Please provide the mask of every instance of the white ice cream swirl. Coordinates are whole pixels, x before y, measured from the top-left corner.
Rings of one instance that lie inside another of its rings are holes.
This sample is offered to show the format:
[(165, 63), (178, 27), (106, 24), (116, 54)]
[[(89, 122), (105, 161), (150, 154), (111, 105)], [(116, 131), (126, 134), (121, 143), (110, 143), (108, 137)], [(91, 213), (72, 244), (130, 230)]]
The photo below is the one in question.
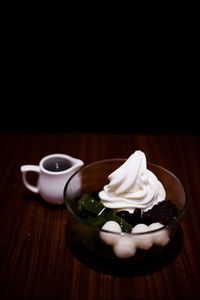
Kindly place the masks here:
[(110, 183), (104, 186), (103, 190), (99, 194), (101, 201), (105, 207), (120, 210), (125, 210), (134, 211), (135, 208), (139, 208), (143, 211), (146, 211), (159, 202), (165, 200), (166, 193), (164, 187), (154, 174), (149, 170), (147, 168), (146, 156), (141, 150), (137, 150), (127, 159), (125, 163), (108, 176)]

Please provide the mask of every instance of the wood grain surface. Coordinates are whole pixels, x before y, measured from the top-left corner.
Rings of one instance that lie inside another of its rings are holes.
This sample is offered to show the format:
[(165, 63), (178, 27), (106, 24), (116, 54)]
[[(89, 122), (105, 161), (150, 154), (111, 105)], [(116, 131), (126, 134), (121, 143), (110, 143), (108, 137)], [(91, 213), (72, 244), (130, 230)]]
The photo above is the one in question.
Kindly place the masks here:
[[(49, 299), (75, 299), (105, 300), (110, 299), (120, 300), (133, 299), (171, 299), (199, 299), (200, 293), (200, 198), (199, 180), (200, 176), (200, 137), (196, 136), (156, 135), (108, 134), (33, 134), (10, 134), (0, 134), (0, 291), (0, 299), (30, 299)], [(65, 153), (83, 160), (86, 164), (100, 159), (119, 157), (129, 157), (136, 149), (140, 149), (146, 153), (148, 161), (159, 164), (176, 174), (185, 186), (189, 202), (189, 206), (171, 253), (166, 253), (155, 268), (149, 269), (141, 268), (141, 272), (137, 274), (133, 272), (114, 274), (89, 266), (73, 255), (66, 241), (66, 234), (68, 223), (68, 216), (65, 206), (59, 207), (54, 207), (47, 204), (38, 196), (30, 192), (23, 186), (21, 177), (20, 166), (24, 164), (38, 164), (43, 156), (53, 153)]]

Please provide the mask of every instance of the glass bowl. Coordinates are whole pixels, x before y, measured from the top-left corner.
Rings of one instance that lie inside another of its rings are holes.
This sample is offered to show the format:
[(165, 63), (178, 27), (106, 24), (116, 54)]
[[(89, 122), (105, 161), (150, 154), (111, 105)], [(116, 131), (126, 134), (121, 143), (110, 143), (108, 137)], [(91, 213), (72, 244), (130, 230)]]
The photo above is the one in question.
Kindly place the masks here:
[(68, 230), (68, 243), (73, 252), (79, 257), (86, 258), (90, 261), (94, 258), (99, 262), (106, 261), (129, 261), (141, 262), (148, 257), (152, 258), (152, 255), (156, 255), (170, 245), (179, 228), (180, 222), (185, 214), (188, 202), (186, 196), (183, 185), (175, 175), (166, 169), (158, 165), (151, 163), (147, 163), (147, 168), (155, 174), (164, 187), (166, 192), (166, 199), (170, 199), (178, 208), (178, 217), (165, 227), (155, 229), (151, 228), (148, 232), (126, 233), (121, 233), (100, 229), (84, 223), (83, 219), (79, 216), (77, 203), (81, 196), (85, 194), (91, 194), (98, 191), (101, 191), (104, 185), (108, 184), (108, 176), (115, 170), (124, 163), (126, 159), (108, 159), (106, 160), (98, 161), (82, 167), (80, 170), (70, 177), (65, 186), (64, 191), (64, 199), (68, 212), (69, 219)]

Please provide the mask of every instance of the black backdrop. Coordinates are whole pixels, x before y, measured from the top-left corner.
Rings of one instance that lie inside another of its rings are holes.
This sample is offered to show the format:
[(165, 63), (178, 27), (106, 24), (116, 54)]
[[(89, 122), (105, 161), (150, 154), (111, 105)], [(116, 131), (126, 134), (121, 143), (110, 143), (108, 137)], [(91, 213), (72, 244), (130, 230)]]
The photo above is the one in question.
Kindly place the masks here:
[[(118, 39), (117, 31), (113, 31), (112, 35), (117, 34), (116, 40), (118, 44), (113, 43), (110, 28), (103, 31), (99, 22), (100, 29), (85, 20), (69, 22), (68, 25), (60, 25), (67, 20), (60, 19), (57, 24), (55, 16), (44, 14), (40, 9), (32, 18), (30, 11), (18, 13), (10, 7), (3, 21), (1, 40), (1, 50), (0, 67), (1, 77), (0, 102), (0, 132), (46, 131), (50, 132), (57, 131), (71, 132), (76, 131), (116, 132), (157, 133), (199, 133), (199, 111), (198, 107), (199, 95), (199, 56), (195, 29), (192, 22), (192, 29), (178, 30), (170, 33), (168, 42), (164, 33), (158, 38), (158, 45), (142, 45), (143, 52), (137, 54), (128, 52), (129, 47)], [(154, 56), (150, 55), (153, 48)], [(107, 34), (104, 39), (103, 33)]]
[(8, 55), (3, 73), (1, 96), (2, 105), (0, 127), (0, 132), (78, 132), (82, 131), (93, 132), (116, 132), (151, 133), (199, 133), (198, 84), (198, 78), (193, 68), (174, 67), (174, 64), (161, 64), (159, 68), (154, 66), (146, 67), (130, 63), (109, 63), (109, 61), (90, 60), (79, 62), (75, 60), (68, 62), (44, 57), (24, 56), (14, 56)]

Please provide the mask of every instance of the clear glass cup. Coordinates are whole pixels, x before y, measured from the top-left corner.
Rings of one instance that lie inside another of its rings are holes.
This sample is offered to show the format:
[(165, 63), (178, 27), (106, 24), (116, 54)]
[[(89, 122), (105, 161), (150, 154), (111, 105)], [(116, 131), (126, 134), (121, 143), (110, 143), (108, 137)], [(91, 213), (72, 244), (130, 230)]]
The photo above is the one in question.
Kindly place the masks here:
[[(148, 169), (152, 171), (163, 185), (166, 191), (166, 199), (170, 199), (179, 209), (178, 217), (174, 221), (160, 229), (152, 230), (145, 233), (118, 233), (95, 228), (86, 224), (78, 215), (77, 200), (84, 194), (90, 194), (101, 190), (108, 182), (108, 176), (121, 165), (125, 162), (125, 159), (107, 159), (84, 166), (67, 181), (64, 190), (64, 200), (68, 211), (69, 221), (67, 234), (68, 238), (68, 243), (73, 253), (84, 262), (89, 263), (93, 260), (94, 264), (107, 265), (113, 263), (111, 268), (116, 266), (116, 262), (125, 263), (135, 262), (140, 264), (139, 268), (141, 268), (141, 262), (148, 258), (152, 259), (156, 254), (156, 260), (159, 253), (172, 245), (174, 237), (178, 231), (180, 223), (186, 211), (188, 203), (183, 185), (175, 175), (166, 169), (158, 165), (151, 163), (147, 164)], [(133, 255), (118, 255), (115, 244), (105, 242), (107, 236), (109, 240), (115, 239), (120, 240), (121, 245), (130, 244), (137, 240), (141, 246), (137, 247), (133, 250)], [(165, 242), (154, 242), (161, 237), (164, 238)]]

